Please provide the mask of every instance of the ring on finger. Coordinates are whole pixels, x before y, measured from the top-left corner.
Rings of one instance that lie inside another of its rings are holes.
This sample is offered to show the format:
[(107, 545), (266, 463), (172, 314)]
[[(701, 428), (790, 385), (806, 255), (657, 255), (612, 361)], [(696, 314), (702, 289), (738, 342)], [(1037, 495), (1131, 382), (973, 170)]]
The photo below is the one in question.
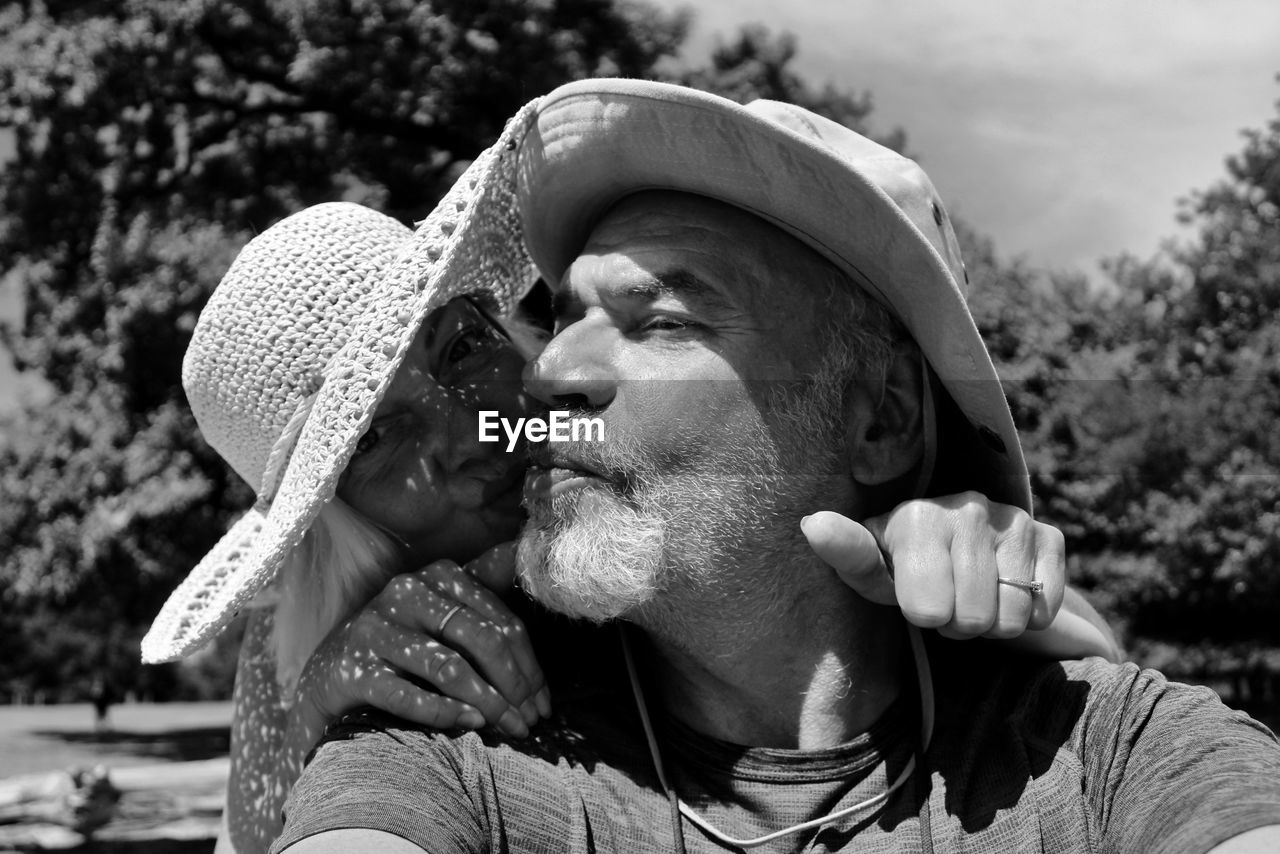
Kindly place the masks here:
[(1028, 581), (1002, 577), (997, 578), (998, 583), (1003, 584), (1025, 590), (1030, 593), (1033, 597), (1041, 593), (1044, 587), (1044, 583), (1040, 581)]
[(441, 621), (438, 627), (438, 633), (442, 635), (444, 634), (446, 627), (449, 622), (457, 613), (463, 609), (463, 604), (458, 603), (448, 610)]

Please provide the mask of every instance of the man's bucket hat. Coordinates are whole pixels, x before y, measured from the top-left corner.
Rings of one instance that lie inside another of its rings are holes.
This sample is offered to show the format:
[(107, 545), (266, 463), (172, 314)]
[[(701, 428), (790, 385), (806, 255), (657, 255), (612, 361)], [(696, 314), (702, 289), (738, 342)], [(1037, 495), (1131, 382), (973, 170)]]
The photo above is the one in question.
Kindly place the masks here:
[(339, 479), (426, 315), (458, 295), (476, 295), (501, 314), (508, 314), (532, 279), (532, 267), (524, 250), (514, 202), (515, 145), (532, 115), (532, 103), (511, 120), (496, 144), (479, 156), (414, 232), (378, 212), (350, 203), (327, 203), (308, 208), (274, 225), (245, 245), (202, 312), (183, 362), (183, 386), (204, 437), (256, 491), (257, 501), (171, 595), (142, 642), (143, 662), (156, 663), (183, 657), (207, 642), (274, 578), (281, 564), (334, 494)]
[(706, 196), (749, 211), (811, 246), (889, 309), (904, 324), (948, 395), (939, 396), (936, 453), (940, 469), (932, 484), (935, 495), (975, 488), (994, 500), (1031, 509), (1029, 481), (1018, 438), (1001, 385), (964, 299), (967, 278), (952, 225), (930, 180), (916, 163), (840, 125), (794, 105), (760, 99), (744, 106), (717, 96), (675, 85), (624, 79), (595, 79), (566, 84), (545, 97), (520, 146), (518, 195), (529, 252), (548, 282), (558, 282), (606, 211), (626, 195), (645, 190), (674, 190)]

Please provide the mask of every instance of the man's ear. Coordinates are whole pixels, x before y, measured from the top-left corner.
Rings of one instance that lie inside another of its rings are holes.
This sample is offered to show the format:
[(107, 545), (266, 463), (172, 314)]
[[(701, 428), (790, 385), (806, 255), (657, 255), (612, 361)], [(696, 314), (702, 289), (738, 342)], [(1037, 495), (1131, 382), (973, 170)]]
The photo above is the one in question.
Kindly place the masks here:
[(922, 458), (924, 446), (922, 396), (923, 373), (920, 352), (913, 347), (897, 349), (884, 378), (857, 379), (846, 401), (847, 446), (849, 455), (849, 471), (856, 482), (869, 486), (884, 484), (909, 474)]

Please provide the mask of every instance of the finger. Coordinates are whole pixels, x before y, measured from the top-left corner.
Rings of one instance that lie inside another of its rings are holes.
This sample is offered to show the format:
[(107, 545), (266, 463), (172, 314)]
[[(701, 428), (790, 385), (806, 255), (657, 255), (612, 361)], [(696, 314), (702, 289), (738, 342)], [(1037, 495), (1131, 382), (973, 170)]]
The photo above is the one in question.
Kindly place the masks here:
[(1041, 594), (1035, 597), (1028, 628), (1040, 630), (1046, 629), (1053, 622), (1063, 602), (1066, 584), (1066, 567), (1065, 538), (1060, 530), (1050, 525), (1034, 522), (1036, 565), (1036, 579), (1045, 584)]
[(986, 508), (973, 505), (975, 509), (960, 514), (951, 549), (951, 571), (955, 588), (955, 612), (947, 628), (961, 634), (972, 637), (981, 635), (992, 629), (996, 622), (998, 610), (998, 569), (996, 559), (996, 540)]
[(472, 705), (425, 688), (406, 678), (395, 668), (383, 665), (368, 671), (363, 691), (369, 703), (394, 715), (430, 728), (439, 729), (459, 728), (477, 729), (486, 723), (485, 716)]
[(949, 624), (954, 613), (955, 595), (950, 552), (953, 527), (948, 521), (950, 510), (941, 504), (945, 499), (906, 501), (887, 515), (866, 520), (865, 525), (876, 536), (892, 568), (897, 602), (905, 618), (912, 624), (922, 628), (937, 628)]
[(973, 639), (976, 636), (970, 631), (961, 631), (953, 628), (948, 625), (940, 626), (936, 629), (938, 634), (948, 639), (961, 641)]
[(1038, 582), (1039, 568), (1035, 524), (1027, 514), (1017, 509), (997, 537), (996, 556), (998, 582), (996, 586), (997, 604), (997, 618), (986, 636), (997, 639), (1009, 639), (1020, 636), (1028, 627), (1036, 601), (1041, 595), (1016, 585), (1003, 583), (999, 579), (1027, 582)]
[(466, 572), (480, 581), (487, 588), (500, 594), (509, 591), (514, 585), (517, 544), (513, 541), (500, 544), (493, 547), (468, 563), (464, 568)]
[(464, 573), (453, 573), (434, 580), (441, 594), (451, 598), (465, 610), (452, 610), (441, 639), (458, 649), (513, 706), (519, 709), (530, 726), (543, 714), (549, 713), (549, 702), (545, 690), (545, 679), (534, 655), (532, 645), (523, 624), (495, 594)]
[[(493, 635), (501, 633), (492, 623), (442, 588), (442, 582), (463, 578), (472, 588), (483, 589), (450, 561), (438, 561), (421, 570), (395, 577), (376, 599), (376, 611), (381, 620), (367, 645), (375, 645), (381, 658), (394, 663), (448, 695), (476, 706), (490, 723), (496, 725), (509, 715), (521, 721), (521, 728), (506, 730), (513, 734), (523, 735), (523, 728), (537, 719), (537, 706), (530, 704), (533, 714), (519, 710), (519, 703), (512, 704), (499, 688), (480, 677), (465, 656), (454, 651), (475, 643), (494, 644)], [(450, 652), (465, 668), (441, 655), (441, 649)], [(514, 678), (503, 685), (508, 691), (520, 680)], [(513, 670), (512, 655), (503, 657)], [(441, 677), (434, 671), (441, 668), (445, 674)], [(369, 632), (369, 620), (361, 624)], [(489, 672), (496, 672), (496, 664)]]
[(528, 735), (528, 725), (521, 714), (484, 678), (479, 674), (467, 659), (456, 650), (444, 644), (407, 632), (406, 642), (399, 647), (389, 650), (383, 657), (386, 662), (437, 690), (440, 694), (473, 706), (481, 712), (487, 722), (508, 734), (517, 737)]
[(952, 558), (947, 539), (939, 539), (935, 536), (927, 539), (919, 538), (889, 551), (893, 562), (896, 597), (904, 617), (911, 623), (922, 628), (938, 628), (951, 623), (955, 609), (955, 589), (952, 568)]
[(801, 529), (816, 554), (837, 572), (841, 579), (864, 598), (879, 604), (891, 605), (897, 603), (893, 580), (875, 535), (868, 528), (840, 514), (830, 511), (820, 511), (800, 520)]
[(422, 618), (428, 608), (434, 603), (439, 595), (433, 590), (432, 573), (440, 571), (444, 566), (457, 566), (448, 561), (438, 561), (422, 569), (397, 575), (390, 579), (381, 592), (362, 610), (374, 612), (392, 624), (425, 628)]

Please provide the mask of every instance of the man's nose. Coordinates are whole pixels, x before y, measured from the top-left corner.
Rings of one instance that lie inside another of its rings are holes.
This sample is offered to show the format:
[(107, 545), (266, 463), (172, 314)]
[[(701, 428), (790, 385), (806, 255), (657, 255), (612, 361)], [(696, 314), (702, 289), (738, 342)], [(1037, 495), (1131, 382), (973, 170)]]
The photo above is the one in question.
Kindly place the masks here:
[(609, 336), (605, 330), (594, 329), (588, 324), (581, 322), (569, 325), (554, 337), (537, 359), (527, 365), (524, 372), (525, 387), (530, 393), (549, 406), (560, 408), (602, 409), (612, 403), (617, 387), (616, 375), (609, 354)]

